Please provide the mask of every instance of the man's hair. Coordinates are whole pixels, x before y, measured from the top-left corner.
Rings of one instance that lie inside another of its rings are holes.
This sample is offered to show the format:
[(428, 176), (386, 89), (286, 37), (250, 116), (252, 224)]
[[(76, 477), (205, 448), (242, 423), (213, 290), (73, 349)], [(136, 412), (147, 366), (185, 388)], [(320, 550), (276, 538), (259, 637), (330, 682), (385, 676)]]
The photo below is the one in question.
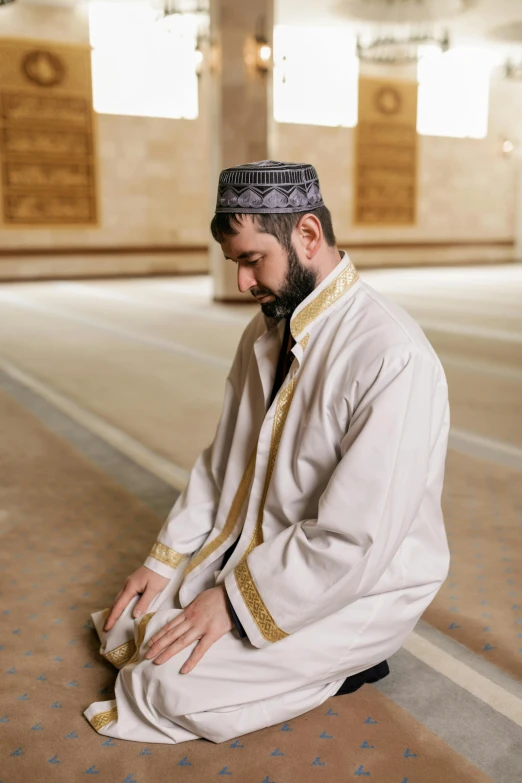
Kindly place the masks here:
[[(320, 221), (326, 243), (331, 247), (336, 246), (336, 239), (334, 234), (330, 212), (326, 206), (322, 206), (308, 212), (294, 213), (252, 214), (251, 216), (261, 232), (273, 235), (285, 250), (290, 250), (292, 233), (302, 217), (306, 214), (314, 214)], [(237, 235), (241, 226), (241, 220), (242, 214), (234, 213), (215, 213), (211, 223), (211, 230), (213, 237), (217, 242), (222, 243), (226, 236)]]

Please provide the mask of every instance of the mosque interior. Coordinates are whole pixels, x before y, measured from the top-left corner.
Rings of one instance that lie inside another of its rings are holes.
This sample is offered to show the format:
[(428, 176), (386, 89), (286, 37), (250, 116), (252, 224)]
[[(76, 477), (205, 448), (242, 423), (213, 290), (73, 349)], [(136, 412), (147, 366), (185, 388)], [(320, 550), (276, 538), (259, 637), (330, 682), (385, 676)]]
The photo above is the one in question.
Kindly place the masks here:
[[(365, 775), (374, 783), (521, 783), (522, 770), (522, 4), (514, 0), (243, 0), (0, 0), (0, 676), (0, 782), (79, 781), (91, 774), (111, 783), (154, 783), (167, 780), (206, 783), (224, 775), (248, 783), (341, 782)], [(218, 745), (202, 740), (171, 746), (107, 739), (95, 733), (81, 714), (92, 700), (111, 697), (117, 672), (101, 655), (89, 613), (110, 605), (126, 576), (141, 564), (201, 451), (211, 441), (221, 410), (224, 386), (239, 338), (258, 308), (236, 288), (235, 270), (209, 235), (218, 172), (227, 165), (266, 159), (310, 162), (317, 168), (340, 248), (348, 252), (363, 279), (416, 318), (442, 361), (449, 388), (451, 427), (442, 504), (452, 560), (449, 577), (401, 650), (389, 660), (391, 675), (292, 720)]]

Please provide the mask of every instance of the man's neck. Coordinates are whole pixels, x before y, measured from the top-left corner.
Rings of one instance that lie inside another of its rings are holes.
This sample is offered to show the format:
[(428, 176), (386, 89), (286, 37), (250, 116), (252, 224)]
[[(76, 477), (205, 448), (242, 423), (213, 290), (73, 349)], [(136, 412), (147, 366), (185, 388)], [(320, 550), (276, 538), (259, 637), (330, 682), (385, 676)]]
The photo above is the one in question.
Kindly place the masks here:
[[(319, 269), (315, 287), (316, 289), (320, 284), (335, 268), (343, 259), (343, 256), (337, 247), (329, 249), (328, 258), (325, 257), (321, 264), (320, 271)], [(284, 317), (290, 321), (294, 313), (293, 312)]]
[(318, 273), (317, 278), (316, 287), (325, 279), (342, 260), (342, 256), (338, 248), (334, 247), (335, 248), (328, 248), (327, 252), (324, 254), (324, 258), (320, 259), (318, 264), (317, 271)]

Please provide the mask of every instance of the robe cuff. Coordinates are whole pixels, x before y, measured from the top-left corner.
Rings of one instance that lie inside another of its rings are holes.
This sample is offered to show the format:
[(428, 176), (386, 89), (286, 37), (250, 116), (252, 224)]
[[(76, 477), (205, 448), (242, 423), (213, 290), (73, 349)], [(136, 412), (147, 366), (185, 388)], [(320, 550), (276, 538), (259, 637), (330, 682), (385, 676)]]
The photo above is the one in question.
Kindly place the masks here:
[(182, 563), (186, 560), (187, 556), (179, 553), (164, 544), (160, 542), (156, 542), (153, 546), (149, 555), (146, 559), (144, 565), (160, 575), (170, 579), (173, 575), (174, 570)]
[(288, 636), (283, 630), (279, 628), (269, 610), (265, 605), (257, 586), (254, 581), (248, 565), (247, 559), (243, 559), (225, 579), (225, 587), (230, 602), (251, 643), (256, 647), (261, 648), (265, 647)]

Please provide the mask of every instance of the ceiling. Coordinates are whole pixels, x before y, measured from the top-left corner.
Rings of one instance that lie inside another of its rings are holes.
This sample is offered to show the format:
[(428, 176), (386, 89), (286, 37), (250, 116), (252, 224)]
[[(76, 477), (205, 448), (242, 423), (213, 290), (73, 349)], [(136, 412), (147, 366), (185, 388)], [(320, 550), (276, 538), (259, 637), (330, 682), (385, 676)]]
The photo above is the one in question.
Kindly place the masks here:
[[(449, 29), (452, 35), (452, 40), (490, 40), (522, 43), (522, 0), (472, 0), (453, 3), (449, 0), (425, 0), (426, 6), (425, 17)], [(277, 21), (282, 24), (302, 24), (347, 25), (357, 30), (363, 29), (379, 18), (378, 6), (381, 5), (384, 13), (394, 5), (386, 0), (275, 0), (277, 9)], [(411, 6), (413, 18), (415, 10), (423, 2), (395, 0), (398, 15), (401, 7)], [(364, 22), (358, 12), (366, 6), (368, 10), (368, 17), (372, 22)], [(432, 11), (437, 8), (444, 9), (448, 13), (442, 17)], [(459, 5), (464, 9), (459, 11)]]
[[(395, 7), (405, 20), (411, 15), (413, 21), (422, 16), (450, 30), (452, 42), (477, 41), (504, 42), (508, 44), (522, 44), (522, 0), (274, 0), (276, 23), (298, 25), (346, 26), (362, 32), (373, 26), (387, 14), (392, 13)], [(33, 4), (71, 7), (82, 4), (88, 0), (16, 0), (20, 4)], [(367, 16), (369, 21), (364, 21), (363, 16)], [(441, 9), (445, 16), (440, 16)]]

